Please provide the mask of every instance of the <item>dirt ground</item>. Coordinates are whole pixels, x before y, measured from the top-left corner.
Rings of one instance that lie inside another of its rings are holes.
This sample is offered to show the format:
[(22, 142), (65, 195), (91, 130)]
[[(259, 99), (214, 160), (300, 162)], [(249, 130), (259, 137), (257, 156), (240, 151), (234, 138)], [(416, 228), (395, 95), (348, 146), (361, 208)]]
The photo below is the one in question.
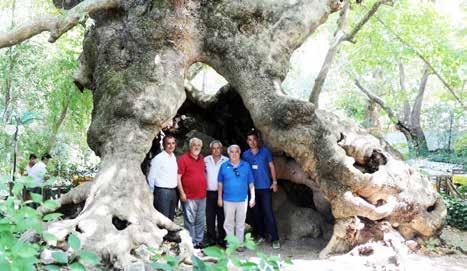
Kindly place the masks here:
[(324, 260), (318, 258), (319, 252), (326, 244), (325, 240), (317, 239), (304, 239), (297, 241), (282, 241), (282, 245), (280, 250), (273, 250), (270, 244), (265, 243), (258, 246), (256, 251), (246, 251), (238, 255), (243, 259), (258, 260), (256, 253), (261, 252), (267, 255), (277, 255), (284, 259), (291, 258), (294, 265), (285, 265), (284, 270), (292, 271), (327, 270), (343, 270), (347, 271), (376, 270), (394, 270), (439, 271), (443, 270), (450, 271), (467, 271), (467, 256), (465, 252), (467, 248), (467, 232), (458, 230), (450, 227), (446, 227), (441, 234), (441, 238), (450, 248), (452, 254), (440, 256), (434, 252), (428, 251), (410, 254), (399, 258), (396, 262), (392, 262), (390, 252), (386, 253), (375, 253), (375, 255), (365, 256), (357, 256), (345, 255), (337, 256)]

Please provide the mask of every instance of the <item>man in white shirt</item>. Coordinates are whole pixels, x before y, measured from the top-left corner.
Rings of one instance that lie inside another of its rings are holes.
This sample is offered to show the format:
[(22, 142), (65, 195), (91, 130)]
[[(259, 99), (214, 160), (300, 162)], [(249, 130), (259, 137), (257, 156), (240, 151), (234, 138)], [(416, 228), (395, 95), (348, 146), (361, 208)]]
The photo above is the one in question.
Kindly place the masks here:
[[(29, 190), (30, 192), (43, 195), (43, 190), (41, 186), (44, 181), (46, 177), (47, 171), (46, 166), (49, 161), (52, 157), (47, 153), (42, 156), (42, 160), (38, 162), (33, 165), (28, 171), (28, 176), (32, 177), (33, 181), (36, 186), (36, 187), (33, 188)], [(37, 209), (38, 205), (38, 204), (33, 202), (32, 207)]]
[(34, 183), (38, 186), (39, 186), (44, 182), (45, 176), (47, 173), (46, 166), (48, 162), (52, 157), (47, 153), (48, 154), (46, 154), (42, 156), (42, 160), (37, 163), (28, 171), (28, 175), (33, 178)]
[(176, 146), (176, 139), (171, 135), (166, 135), (163, 139), (163, 146), (164, 150), (152, 159), (150, 165), (150, 170), (147, 178), (149, 186), (154, 195), (154, 200), (153, 204), (156, 210), (172, 220), (174, 219), (176, 205), (178, 201), (177, 194), (177, 173), (178, 169), (176, 157), (174, 153)]
[(36, 164), (37, 160), (37, 156), (34, 154), (30, 154), (29, 158), (29, 162), (26, 167), (26, 174), (24, 175), (30, 176), (30, 171), (35, 164)]
[[(215, 140), (210, 143), (211, 155), (204, 158), (207, 180), (207, 190), (206, 213), (207, 234), (206, 238), (206, 242), (212, 244), (216, 243), (220, 245), (224, 245), (225, 231), (223, 227), (224, 221), (224, 213), (223, 208), (218, 206), (217, 202), (218, 198), (217, 189), (218, 191), (218, 175), (221, 164), (229, 160), (227, 157), (222, 155), (222, 151), (223, 147), (221, 141)], [(217, 236), (216, 233), (216, 217), (217, 219)]]

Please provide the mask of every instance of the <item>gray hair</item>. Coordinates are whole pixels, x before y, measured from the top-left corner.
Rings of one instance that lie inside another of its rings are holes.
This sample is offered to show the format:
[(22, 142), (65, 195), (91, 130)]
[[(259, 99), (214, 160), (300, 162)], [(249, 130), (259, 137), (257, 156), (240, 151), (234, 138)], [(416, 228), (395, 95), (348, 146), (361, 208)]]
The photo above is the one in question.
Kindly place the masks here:
[(214, 141), (210, 142), (209, 147), (212, 148), (214, 144), (218, 144), (221, 148), (223, 147), (222, 143), (218, 140), (212, 140)]
[(233, 144), (234, 145), (230, 145), (227, 150), (228, 153), (230, 153), (233, 148), (237, 148), (241, 154), (241, 147), (240, 149), (239, 145)]
[(189, 141), (189, 145), (191, 148), (194, 144), (198, 143), (202, 145), (203, 143), (201, 139), (194, 137), (190, 139)]

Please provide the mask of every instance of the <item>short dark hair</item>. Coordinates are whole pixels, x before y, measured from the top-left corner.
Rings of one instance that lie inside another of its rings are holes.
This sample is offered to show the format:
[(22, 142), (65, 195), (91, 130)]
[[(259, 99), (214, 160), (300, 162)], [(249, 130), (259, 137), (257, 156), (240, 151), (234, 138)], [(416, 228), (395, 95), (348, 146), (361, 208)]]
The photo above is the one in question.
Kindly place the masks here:
[(176, 140), (175, 136), (171, 135), (172, 134), (168, 134), (163, 137), (163, 141), (162, 142), (164, 147), (165, 147), (167, 140), (171, 138), (175, 139), (176, 142)]
[(52, 157), (49, 153), (47, 153), (42, 156), (42, 160), (49, 159), (53, 158)]
[(253, 128), (249, 131), (248, 130), (246, 137), (249, 138), (247, 137), (254, 135), (257, 139), (261, 138), (259, 136), (259, 131)]
[(29, 159), (29, 160), (33, 159), (37, 159), (37, 156), (34, 154), (30, 154)]

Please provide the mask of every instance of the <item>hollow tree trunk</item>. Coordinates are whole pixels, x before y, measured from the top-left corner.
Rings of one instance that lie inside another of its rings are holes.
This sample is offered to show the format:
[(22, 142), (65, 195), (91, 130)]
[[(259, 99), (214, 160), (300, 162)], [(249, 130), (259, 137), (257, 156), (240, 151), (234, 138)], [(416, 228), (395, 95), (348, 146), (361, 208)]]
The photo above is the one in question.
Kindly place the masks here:
[[(311, 103), (288, 98), (281, 95), (280, 83), (285, 77), (291, 53), (334, 11), (339, 8), (339, 1), (330, 0), (266, 1), (122, 1), (120, 8), (95, 14), (96, 26), (86, 34), (80, 69), (76, 77), (78, 84), (93, 89), (94, 107), (88, 137), (89, 146), (102, 158), (102, 168), (91, 188), (82, 213), (76, 218), (51, 225), (51, 231), (64, 238), (69, 231), (77, 231), (85, 247), (107, 256), (114, 256), (123, 264), (130, 260), (129, 251), (143, 242), (157, 247), (167, 230), (175, 231), (180, 228), (152, 208), (152, 197), (139, 167), (157, 132), (173, 118), (185, 99), (184, 77), (188, 67), (193, 63), (199, 61), (209, 64), (227, 79), (232, 87), (239, 93), (256, 127), (262, 130), (269, 147), (282, 150), (297, 163), (314, 181), (331, 205), (332, 214), (337, 220), (333, 237), (323, 253), (344, 252), (360, 241), (357, 234), (350, 236), (345, 227), (353, 227), (356, 215), (373, 221), (376, 228), (383, 220), (388, 221), (408, 238), (415, 235), (430, 236), (441, 227), (445, 213), (444, 206), (427, 180), (392, 155), (385, 143), (369, 135), (363, 130), (327, 112), (315, 110)], [(182, 252), (191, 253), (192, 245), (183, 230)], [(111, 223), (115, 219), (129, 223), (126, 228), (119, 230)]]

